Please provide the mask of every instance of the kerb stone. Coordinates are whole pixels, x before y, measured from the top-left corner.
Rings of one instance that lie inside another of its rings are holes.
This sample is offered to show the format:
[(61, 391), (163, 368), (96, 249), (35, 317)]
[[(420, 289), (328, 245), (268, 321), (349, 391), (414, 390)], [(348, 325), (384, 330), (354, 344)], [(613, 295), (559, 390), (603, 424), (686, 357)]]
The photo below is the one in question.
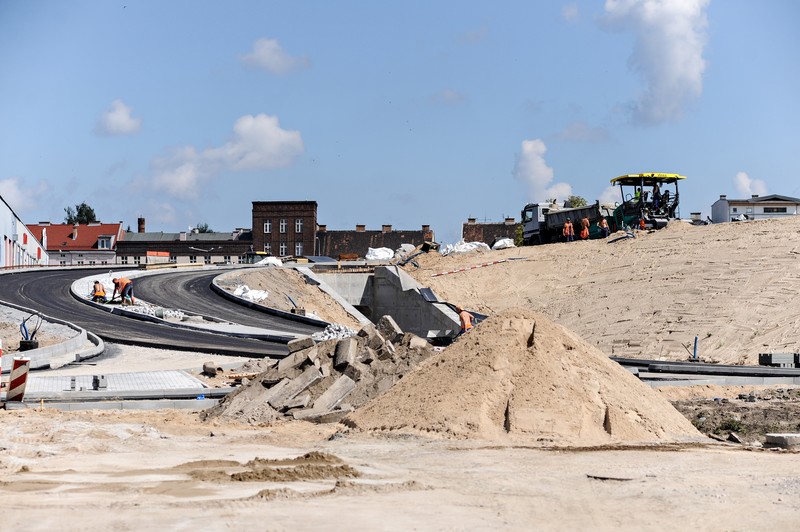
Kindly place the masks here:
[(314, 341), (311, 336), (305, 336), (300, 338), (289, 341), (287, 345), (290, 354), (304, 349), (315, 346)]
[(353, 337), (349, 337), (339, 341), (336, 346), (334, 362), (334, 369), (340, 369), (351, 365), (355, 362), (358, 346), (357, 339)]
[(300, 375), (292, 380), (270, 399), (267, 401), (273, 408), (280, 409), (286, 406), (286, 404), (310, 386), (322, 378), (320, 371), (314, 366), (310, 366)]

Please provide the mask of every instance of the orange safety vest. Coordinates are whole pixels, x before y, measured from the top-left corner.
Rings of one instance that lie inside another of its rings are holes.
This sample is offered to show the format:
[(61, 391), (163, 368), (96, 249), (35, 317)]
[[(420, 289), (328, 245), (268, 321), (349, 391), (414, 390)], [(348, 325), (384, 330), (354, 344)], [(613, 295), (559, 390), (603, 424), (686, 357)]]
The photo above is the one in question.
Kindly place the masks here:
[(588, 239), (589, 235), (589, 229), (586, 227), (584, 227), (581, 232), (579, 236), (583, 239)]
[(94, 291), (93, 295), (96, 296), (105, 296), (105, 290), (103, 285), (99, 283), (94, 285)]
[(566, 222), (563, 231), (563, 235), (565, 236), (574, 235), (574, 233), (573, 224), (570, 222)]
[(117, 283), (115, 283), (119, 292), (121, 293), (124, 288), (133, 281), (126, 278), (118, 278)]

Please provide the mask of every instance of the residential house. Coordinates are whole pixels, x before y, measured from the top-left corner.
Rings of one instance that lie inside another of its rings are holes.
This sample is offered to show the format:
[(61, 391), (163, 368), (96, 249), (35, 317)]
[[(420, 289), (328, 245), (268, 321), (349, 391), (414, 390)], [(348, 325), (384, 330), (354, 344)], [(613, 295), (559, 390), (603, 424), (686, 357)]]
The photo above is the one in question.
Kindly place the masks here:
[(28, 229), (43, 245), (50, 257), (50, 265), (71, 266), (98, 265), (114, 264), (117, 244), (125, 237), (121, 222), (115, 223), (107, 223), (97, 222), (86, 224), (55, 224), (48, 222), (40, 222), (36, 224), (27, 224)]
[(0, 195), (0, 235), (2, 235), (2, 246), (0, 246), (0, 268), (10, 268), (48, 265), (49, 258), (41, 241), (21, 220), (7, 202)]
[(712, 206), (712, 214), (711, 219), (713, 223), (720, 223), (738, 220), (749, 220), (775, 218), (797, 215), (800, 211), (800, 199), (788, 196), (774, 194), (765, 196), (753, 195), (747, 199), (728, 199), (726, 195), (722, 195)]

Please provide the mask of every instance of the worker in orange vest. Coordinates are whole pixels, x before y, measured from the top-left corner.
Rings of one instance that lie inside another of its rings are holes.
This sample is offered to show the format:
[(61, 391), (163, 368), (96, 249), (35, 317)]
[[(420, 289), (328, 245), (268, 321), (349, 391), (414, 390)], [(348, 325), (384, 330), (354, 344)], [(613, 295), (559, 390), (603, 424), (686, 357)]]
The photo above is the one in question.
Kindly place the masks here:
[(563, 236), (565, 237), (565, 241), (570, 242), (574, 240), (574, 228), (572, 222), (568, 219), (567, 219), (563, 229)]
[(114, 285), (114, 289), (111, 300), (113, 300), (119, 290), (123, 305), (130, 304), (135, 304), (135, 299), (133, 293), (133, 284), (131, 280), (123, 277), (124, 278), (117, 278), (111, 279)]
[(588, 218), (589, 217), (584, 217), (581, 221), (582, 229), (580, 235), (581, 239), (585, 240), (589, 238), (589, 232), (590, 222)]
[(460, 331), (457, 336), (465, 333), (473, 328), (472, 320), (473, 321), (475, 316), (465, 310), (461, 306), (456, 306), (455, 310), (458, 314), (461, 326)]
[(104, 285), (98, 280), (95, 280), (93, 287), (92, 301), (97, 302), (106, 303), (106, 294)]

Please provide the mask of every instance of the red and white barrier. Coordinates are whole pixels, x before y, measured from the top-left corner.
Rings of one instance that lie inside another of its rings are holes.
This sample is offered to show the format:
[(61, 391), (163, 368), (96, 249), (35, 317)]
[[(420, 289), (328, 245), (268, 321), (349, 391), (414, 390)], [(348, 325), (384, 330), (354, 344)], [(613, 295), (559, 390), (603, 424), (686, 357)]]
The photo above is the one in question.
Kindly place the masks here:
[(6, 397), (6, 402), (20, 402), (23, 400), (27, 378), (30, 366), (30, 359), (15, 357), (13, 360), (13, 364), (10, 376)]

